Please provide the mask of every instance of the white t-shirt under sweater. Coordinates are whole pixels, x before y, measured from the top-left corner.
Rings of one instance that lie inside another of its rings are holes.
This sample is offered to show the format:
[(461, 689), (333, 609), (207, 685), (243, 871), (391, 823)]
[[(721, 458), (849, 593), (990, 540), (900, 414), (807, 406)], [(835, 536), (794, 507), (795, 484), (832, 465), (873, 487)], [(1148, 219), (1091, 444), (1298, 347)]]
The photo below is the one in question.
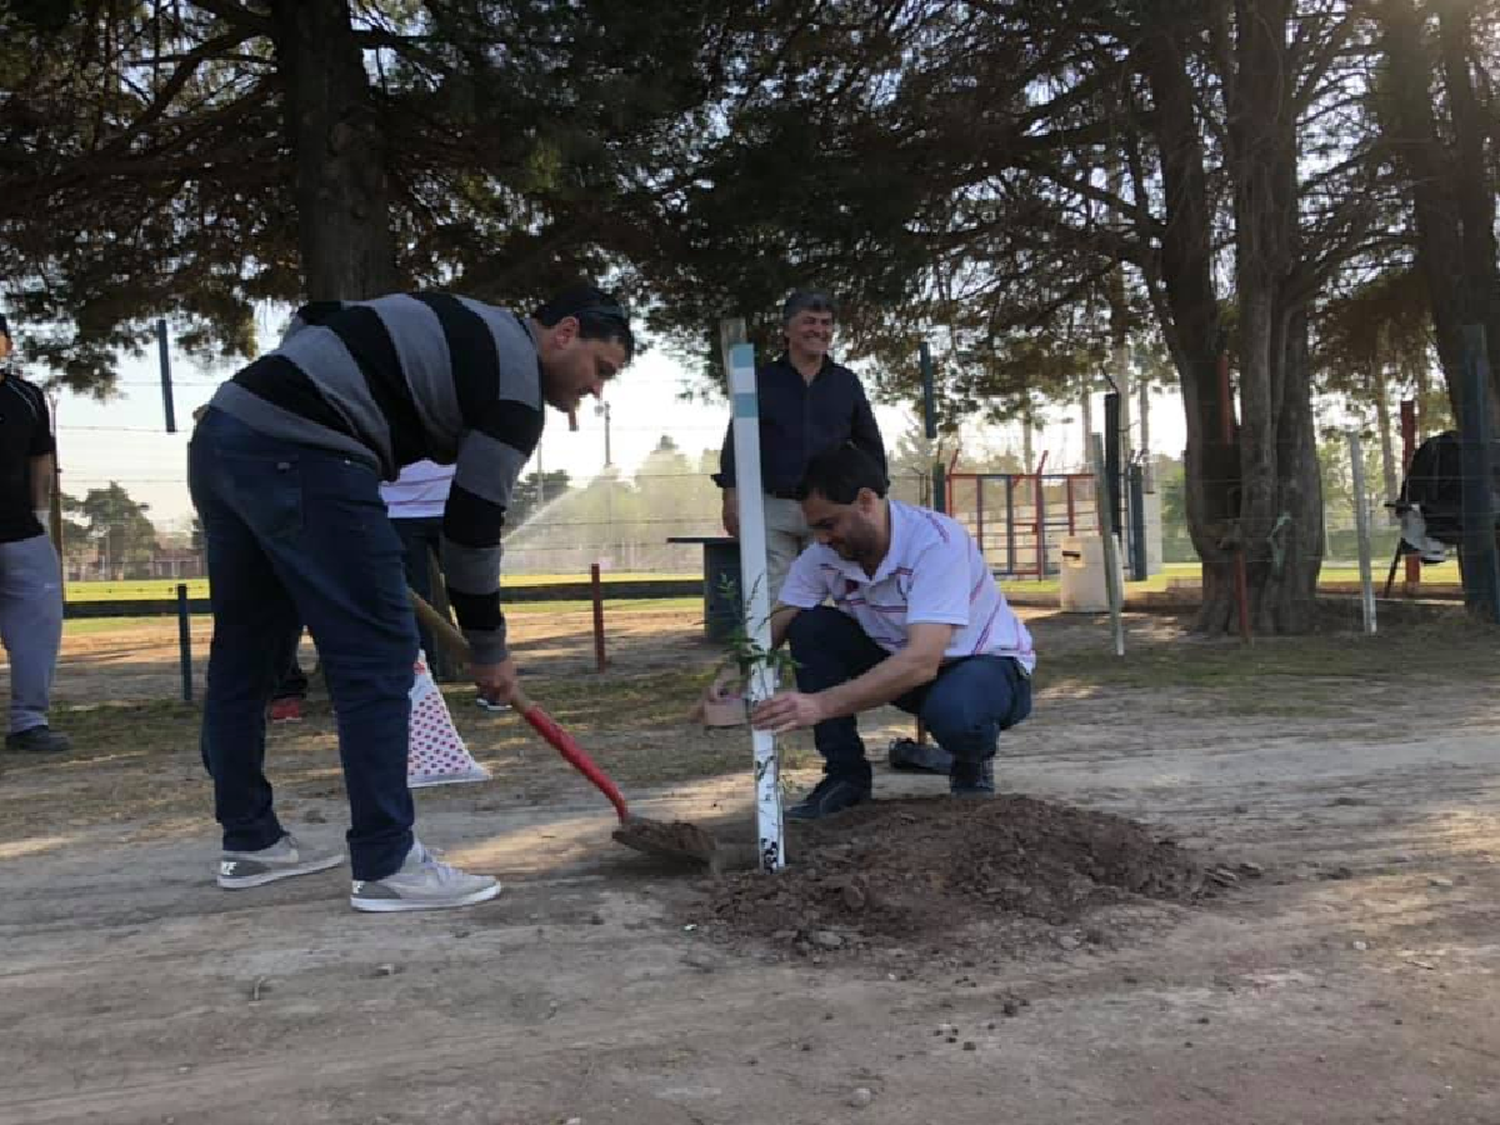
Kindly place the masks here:
[(842, 612), (854, 618), (867, 635), (892, 654), (906, 646), (908, 624), (946, 624), (956, 627), (943, 657), (948, 661), (981, 654), (1014, 657), (1029, 676), (1037, 663), (1030, 634), (1006, 602), (975, 542), (960, 523), (938, 512), (890, 500), (891, 533), (889, 550), (872, 577), (857, 562), (842, 559), (831, 547), (815, 543), (795, 559), (779, 597), (782, 604), (808, 610), (829, 600)]
[(380, 493), (387, 506), (389, 517), (393, 519), (408, 519), (442, 517), (455, 473), (455, 466), (437, 464), (429, 460), (421, 460), (402, 468), (397, 481), (380, 485)]

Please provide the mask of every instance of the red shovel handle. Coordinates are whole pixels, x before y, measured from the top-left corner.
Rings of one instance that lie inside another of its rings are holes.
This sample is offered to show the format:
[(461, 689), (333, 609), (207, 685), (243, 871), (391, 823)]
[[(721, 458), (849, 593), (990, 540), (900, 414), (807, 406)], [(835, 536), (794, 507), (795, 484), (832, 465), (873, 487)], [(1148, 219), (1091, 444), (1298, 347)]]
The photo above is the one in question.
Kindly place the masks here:
[[(626, 823), (630, 819), (624, 797), (608, 777), (567, 732), (525, 695), (518, 685), (511, 693), (511, 706), (523, 715), (536, 732), (558, 751), (561, 756), (605, 795), (615, 808), (621, 822)], [(408, 590), (409, 598), (417, 615), (449, 651), (466, 661), (471, 659), (468, 643), (458, 630), (414, 591)]]
[(630, 819), (625, 799), (610, 779), (571, 736), (520, 690), (516, 689), (512, 694), (511, 703), (539, 735), (555, 748), (562, 757), (606, 796), (615, 808), (621, 823), (627, 823)]

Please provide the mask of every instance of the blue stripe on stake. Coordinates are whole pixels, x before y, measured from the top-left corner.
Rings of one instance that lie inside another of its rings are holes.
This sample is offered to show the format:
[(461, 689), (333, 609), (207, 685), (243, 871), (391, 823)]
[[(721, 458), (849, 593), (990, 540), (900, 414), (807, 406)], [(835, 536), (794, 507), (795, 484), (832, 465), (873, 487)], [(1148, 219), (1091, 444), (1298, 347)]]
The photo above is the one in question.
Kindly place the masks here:
[(753, 345), (746, 343), (734, 345), (731, 349), (731, 367), (743, 369), (747, 368), (753, 371), (754, 365), (754, 350)]
[(733, 398), (733, 415), (737, 418), (758, 418), (758, 396), (753, 393), (735, 394)]

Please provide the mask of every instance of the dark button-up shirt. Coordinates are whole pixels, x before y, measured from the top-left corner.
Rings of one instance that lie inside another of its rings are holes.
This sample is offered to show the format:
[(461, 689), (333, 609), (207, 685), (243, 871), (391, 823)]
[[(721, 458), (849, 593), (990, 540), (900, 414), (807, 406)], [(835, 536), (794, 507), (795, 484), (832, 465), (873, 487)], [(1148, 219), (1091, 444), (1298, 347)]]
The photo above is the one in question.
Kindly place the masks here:
[(31, 476), (33, 459), (53, 453), (55, 449), (47, 403), (40, 389), (13, 374), (8, 374), (0, 383), (0, 544), (41, 536), (45, 532), (33, 514), (34, 501)]
[[(767, 493), (790, 497), (797, 487), (812, 457), (845, 442), (852, 442), (886, 468), (886, 455), (878, 427), (860, 380), (851, 370), (825, 357), (821, 369), (809, 383), (785, 355), (756, 369), (758, 399), (762, 487)], [(737, 487), (733, 420), (729, 423), (721, 453), (720, 472), (712, 479), (723, 488)]]

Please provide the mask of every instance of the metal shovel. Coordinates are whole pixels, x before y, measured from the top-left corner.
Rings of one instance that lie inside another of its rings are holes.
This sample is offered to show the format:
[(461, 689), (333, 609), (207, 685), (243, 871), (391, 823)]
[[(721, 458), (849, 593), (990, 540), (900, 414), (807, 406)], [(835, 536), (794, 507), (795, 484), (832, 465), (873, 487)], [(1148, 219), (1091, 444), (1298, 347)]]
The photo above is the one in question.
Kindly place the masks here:
[[(573, 738), (518, 686), (511, 694), (511, 704), (537, 733), (609, 800), (616, 810), (620, 825), (611, 834), (615, 841), (638, 851), (666, 858), (689, 861), (714, 866), (716, 839), (705, 829), (684, 821), (665, 822), (632, 815), (620, 790)], [(454, 656), (467, 663), (472, 659), (467, 641), (457, 629), (414, 591), (408, 590), (415, 612), (434, 638)]]

